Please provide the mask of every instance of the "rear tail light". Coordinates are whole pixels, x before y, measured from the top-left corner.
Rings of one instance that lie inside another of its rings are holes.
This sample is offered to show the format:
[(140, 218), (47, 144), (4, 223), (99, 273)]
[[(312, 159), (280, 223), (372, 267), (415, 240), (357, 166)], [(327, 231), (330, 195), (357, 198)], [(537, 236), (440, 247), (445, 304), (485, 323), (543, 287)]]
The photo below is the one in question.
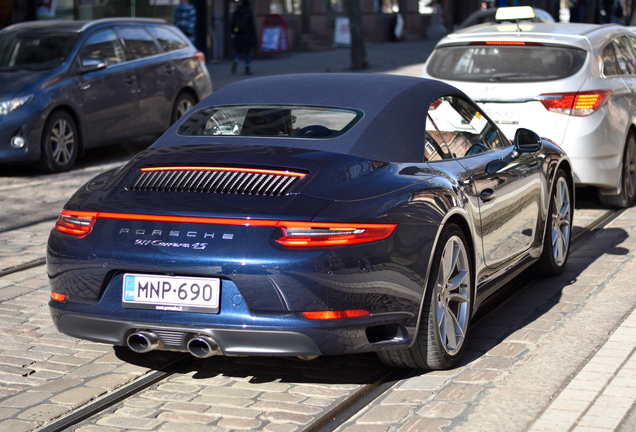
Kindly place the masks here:
[(592, 114), (602, 107), (612, 94), (612, 90), (600, 90), (596, 91), (541, 94), (539, 98), (541, 102), (547, 110), (552, 112), (575, 116), (588, 116)]
[(393, 224), (349, 224), (327, 223), (295, 222), (279, 221), (278, 226), (283, 230), (284, 236), (276, 240), (280, 245), (291, 247), (321, 247), (330, 246), (349, 245), (373, 242), (388, 238), (393, 232), (397, 225)]
[(63, 210), (55, 224), (55, 229), (60, 232), (80, 237), (87, 235), (90, 232), (98, 214), (97, 212), (91, 212), (73, 211)]
[(205, 54), (202, 52), (201, 51), (197, 51), (194, 55), (197, 61), (201, 63), (205, 64), (206, 62)]
[(55, 292), (51, 292), (51, 296), (52, 300), (60, 302), (64, 302), (66, 298), (66, 295), (64, 294), (59, 293)]
[(543, 44), (535, 42), (513, 41), (476, 41), (471, 43), (468, 45), (475, 46), (543, 46)]
[(357, 310), (331, 311), (321, 311), (303, 312), (303, 316), (307, 319), (312, 320), (328, 320), (350, 318), (368, 316), (372, 315), (368, 311), (359, 309)]

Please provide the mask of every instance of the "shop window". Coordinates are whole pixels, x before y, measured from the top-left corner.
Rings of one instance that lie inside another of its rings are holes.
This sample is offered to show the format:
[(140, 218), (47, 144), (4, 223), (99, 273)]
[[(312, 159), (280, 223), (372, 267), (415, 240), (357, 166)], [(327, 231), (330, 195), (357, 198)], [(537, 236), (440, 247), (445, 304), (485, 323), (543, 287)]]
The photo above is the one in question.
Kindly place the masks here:
[(327, 6), (327, 10), (334, 13), (343, 14), (344, 12), (344, 7), (343, 0), (326, 0)]
[(302, 0), (270, 0), (270, 14), (277, 14), (282, 15), (291, 14), (300, 15), (302, 12)]
[(376, 12), (387, 14), (397, 13), (400, 11), (398, 1), (396, 0), (375, 0)]

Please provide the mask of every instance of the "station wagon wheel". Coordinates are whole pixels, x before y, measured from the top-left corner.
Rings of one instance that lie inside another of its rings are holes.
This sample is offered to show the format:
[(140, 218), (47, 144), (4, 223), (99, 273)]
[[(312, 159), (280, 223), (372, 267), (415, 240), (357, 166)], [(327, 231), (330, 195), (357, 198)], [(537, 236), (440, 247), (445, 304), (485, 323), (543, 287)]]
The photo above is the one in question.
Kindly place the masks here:
[(386, 365), (424, 369), (446, 369), (455, 365), (462, 355), (469, 330), (472, 311), (473, 287), (473, 272), (466, 239), (462, 231), (457, 225), (450, 224), (443, 231), (435, 251), (429, 276), (419, 329), (411, 348), (378, 352), (379, 357)]
[(571, 185), (563, 170), (558, 170), (551, 195), (549, 211), (546, 223), (546, 230), (542, 254), (535, 266), (536, 273), (540, 276), (548, 277), (557, 275), (562, 272), (568, 257), (571, 238), (573, 202)]
[(623, 163), (621, 171), (621, 193), (617, 195), (603, 195), (599, 194), (599, 200), (604, 205), (614, 207), (625, 208), (632, 205), (636, 197), (636, 137), (632, 131), (628, 136), (623, 155)]
[(66, 111), (55, 111), (49, 118), (46, 123), (42, 133), (42, 150), (41, 159), (35, 166), (40, 170), (46, 172), (59, 172), (69, 170), (74, 164), (77, 157), (78, 149), (78, 135), (76, 126), (72, 117)]
[(178, 96), (176, 100), (173, 108), (171, 120), (171, 124), (173, 124), (180, 118), (188, 112), (196, 103), (194, 99), (190, 94), (182, 92)]

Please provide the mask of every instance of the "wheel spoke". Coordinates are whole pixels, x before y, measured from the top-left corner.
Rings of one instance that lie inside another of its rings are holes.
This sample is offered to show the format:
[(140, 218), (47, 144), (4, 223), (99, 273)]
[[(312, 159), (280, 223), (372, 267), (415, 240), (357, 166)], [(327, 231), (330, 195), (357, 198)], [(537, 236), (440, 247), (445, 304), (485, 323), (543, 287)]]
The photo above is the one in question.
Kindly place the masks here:
[(466, 270), (460, 270), (457, 274), (450, 279), (448, 281), (446, 287), (446, 291), (451, 291), (457, 289), (467, 277), (468, 273)]

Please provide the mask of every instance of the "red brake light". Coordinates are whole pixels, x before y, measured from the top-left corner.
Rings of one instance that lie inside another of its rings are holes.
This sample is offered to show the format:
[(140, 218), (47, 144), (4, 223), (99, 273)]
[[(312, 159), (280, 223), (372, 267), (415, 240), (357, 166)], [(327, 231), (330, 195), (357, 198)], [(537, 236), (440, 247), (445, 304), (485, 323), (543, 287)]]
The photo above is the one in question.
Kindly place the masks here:
[(291, 247), (318, 247), (348, 245), (374, 242), (388, 238), (396, 228), (397, 224), (353, 224), (331, 223), (293, 222), (281, 221), (277, 225), (283, 230), (284, 236), (276, 240), (280, 245)]
[(368, 311), (364, 310), (345, 310), (343, 311), (327, 311), (303, 312), (303, 316), (307, 319), (312, 320), (326, 320), (339, 319), (360, 317), (372, 315)]
[(480, 46), (478, 45), (499, 46), (543, 46), (543, 44), (535, 42), (513, 41), (476, 41), (469, 44), (470, 45), (475, 45)]
[(587, 116), (592, 114), (602, 107), (612, 93), (612, 90), (598, 90), (598, 91), (540, 94), (540, 101), (548, 111), (575, 116)]
[(63, 233), (70, 234), (75, 236), (82, 237), (86, 235), (90, 232), (98, 214), (97, 212), (87, 212), (63, 210), (55, 224), (55, 229)]
[(59, 293), (55, 292), (51, 292), (51, 296), (52, 300), (60, 302), (64, 302), (67, 295)]
[(206, 63), (205, 55), (203, 52), (199, 51), (197, 51), (194, 55), (197, 61), (198, 61), (204, 64)]

